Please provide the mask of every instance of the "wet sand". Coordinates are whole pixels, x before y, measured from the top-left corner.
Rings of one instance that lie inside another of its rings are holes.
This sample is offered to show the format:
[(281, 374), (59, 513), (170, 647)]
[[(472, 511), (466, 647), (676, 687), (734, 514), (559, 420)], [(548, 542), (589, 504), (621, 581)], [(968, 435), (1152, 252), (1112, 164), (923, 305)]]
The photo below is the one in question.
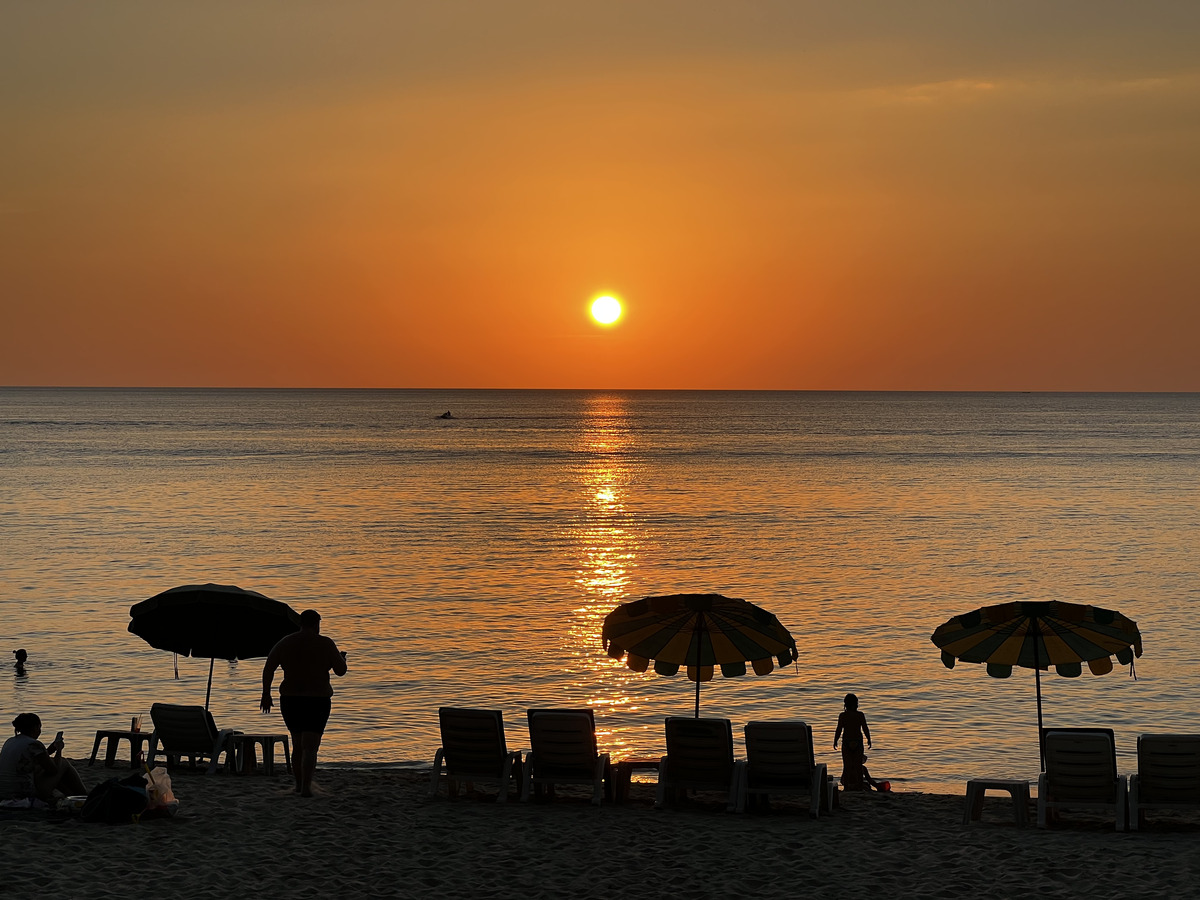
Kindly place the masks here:
[[(1092, 897), (1127, 891), (1137, 896), (1187, 896), (1200, 872), (1200, 814), (1161, 817), (1143, 832), (1119, 834), (1099, 816), (1073, 816), (1051, 831), (1014, 827), (1008, 798), (988, 796), (982, 822), (962, 826), (963, 797), (917, 793), (843, 794), (835, 814), (812, 821), (800, 801), (775, 802), (767, 813), (729, 815), (717, 797), (700, 796), (675, 809), (653, 810), (653, 784), (634, 784), (628, 804), (592, 807), (582, 792), (562, 788), (554, 802), (497, 804), (489, 785), (450, 801), (443, 787), (437, 799), (428, 799), (429, 772), (356, 768), (319, 770), (320, 797), (305, 800), (292, 793), (290, 776), (171, 773), (180, 805), (177, 816), (118, 826), (95, 825), (55, 814), (6, 812), (0, 817), (6, 889), (25, 896), (200, 898), (249, 896), (258, 898), (352, 896), (472, 898), (773, 897)], [(76, 764), (88, 785), (128, 771)]]

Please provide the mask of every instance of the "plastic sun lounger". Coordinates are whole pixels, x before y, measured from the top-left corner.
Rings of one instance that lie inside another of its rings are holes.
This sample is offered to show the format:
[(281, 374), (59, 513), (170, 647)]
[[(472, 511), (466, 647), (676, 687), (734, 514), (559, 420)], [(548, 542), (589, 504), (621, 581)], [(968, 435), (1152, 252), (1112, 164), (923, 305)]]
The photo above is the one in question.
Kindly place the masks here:
[(686, 789), (726, 792), (728, 796), (727, 811), (734, 812), (740, 803), (746, 765), (744, 761), (734, 761), (732, 727), (729, 719), (669, 717), (665, 721), (667, 754), (661, 760), (655, 808), (662, 808), (670, 795), (679, 790)]
[(1129, 778), (1129, 797), (1130, 829), (1137, 830), (1145, 824), (1145, 809), (1150, 808), (1200, 808), (1200, 734), (1140, 734), (1137, 742), (1138, 772)]
[(745, 780), (737, 812), (743, 812), (747, 803), (757, 797), (767, 798), (772, 794), (807, 794), (810, 798), (809, 814), (816, 819), (822, 809), (832, 814), (835, 788), (824, 764), (815, 763), (812, 730), (807, 723), (797, 720), (784, 721), (752, 721), (745, 726), (746, 767)]
[(521, 790), (521, 751), (508, 751), (505, 740), (502, 711), (494, 710), (442, 707), (438, 709), (442, 745), (435, 753), (429, 797), (436, 797), (444, 765), (449, 794), (453, 799), (457, 794), (458, 782), (471, 783), (478, 781), (499, 782), (498, 802), (506, 802), (510, 780)]
[(226, 768), (231, 767), (233, 760), (233, 736), (237, 733), (232, 729), (218, 729), (210, 712), (202, 706), (191, 706), (156, 703), (151, 706), (151, 718), (154, 726), (147, 763), (152, 768), (156, 756), (160, 754), (166, 758), (168, 768), (179, 763), (180, 757), (188, 757), (190, 765), (194, 766), (206, 756), (211, 760), (206, 772), (213, 775), (218, 769), (220, 753), (225, 753)]
[(600, 805), (604, 794), (605, 777), (609, 769), (609, 755), (598, 752), (593, 711), (585, 709), (530, 709), (527, 714), (531, 749), (524, 759), (524, 781), (522, 799), (528, 801), (534, 790), (544, 785), (552, 788), (557, 783), (589, 784), (593, 789), (591, 804)]
[(1038, 777), (1038, 828), (1046, 828), (1048, 817), (1061, 808), (1094, 808), (1111, 809), (1115, 812), (1116, 830), (1124, 832), (1126, 824), (1126, 779), (1117, 773), (1114, 736), (1110, 729), (1071, 728), (1067, 729), (1046, 729), (1044, 737), (1046, 770)]

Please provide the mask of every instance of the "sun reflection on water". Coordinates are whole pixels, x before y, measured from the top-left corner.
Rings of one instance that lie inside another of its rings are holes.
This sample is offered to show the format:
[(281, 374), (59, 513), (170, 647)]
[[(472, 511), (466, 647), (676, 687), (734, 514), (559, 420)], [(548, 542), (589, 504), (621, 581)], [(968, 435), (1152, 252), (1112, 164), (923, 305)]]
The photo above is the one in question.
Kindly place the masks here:
[(587, 399), (584, 414), (585, 420), (576, 449), (580, 461), (575, 473), (579, 483), (579, 511), (571, 536), (579, 554), (575, 580), (580, 590), (581, 602), (574, 610), (567, 634), (568, 650), (577, 659), (579, 676), (586, 682), (580, 686), (597, 715), (597, 734), (606, 751), (619, 756), (631, 746), (612, 726), (613, 717), (635, 714), (642, 699), (631, 687), (638, 676), (604, 654), (600, 637), (604, 617), (620, 603), (629, 600), (644, 538), (636, 516), (631, 510), (629, 500), (637, 482), (638, 469), (635, 437), (629, 425), (629, 398), (604, 395)]

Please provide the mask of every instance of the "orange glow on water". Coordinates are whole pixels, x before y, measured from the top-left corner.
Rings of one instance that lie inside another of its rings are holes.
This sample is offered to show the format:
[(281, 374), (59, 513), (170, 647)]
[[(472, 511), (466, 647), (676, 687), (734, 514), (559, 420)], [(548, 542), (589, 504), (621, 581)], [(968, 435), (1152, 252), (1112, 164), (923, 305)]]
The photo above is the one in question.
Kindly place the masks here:
[[(607, 658), (600, 648), (599, 637), (603, 619), (614, 607), (628, 599), (635, 583), (634, 577), (642, 541), (636, 518), (628, 507), (627, 496), (636, 477), (628, 461), (628, 453), (635, 448), (628, 426), (629, 398), (615, 395), (591, 398), (586, 405), (586, 421), (578, 441), (578, 452), (586, 459), (579, 472), (580, 526), (576, 534), (578, 558), (576, 578), (583, 604), (574, 610), (567, 638), (585, 668), (592, 693), (587, 702), (595, 708), (628, 713), (634, 711), (638, 702), (633, 684), (637, 678), (618, 661)], [(604, 746), (616, 755), (628, 751), (631, 742), (598, 725)]]
[[(663, 716), (692, 714), (693, 686), (686, 678), (634, 672), (605, 655), (600, 638), (602, 619), (621, 602), (661, 593), (711, 591), (744, 598), (777, 615), (800, 645), (800, 662), (764, 677), (716, 678), (702, 687), (701, 714), (731, 718), (736, 731), (754, 719), (803, 718), (818, 734), (818, 760), (837, 766), (829, 745), (844, 693), (858, 692), (875, 737), (872, 773), (954, 786), (981, 770), (1022, 779), (1037, 771), (1033, 682), (1027, 671), (1000, 682), (973, 665), (944, 670), (928, 635), (949, 616), (995, 600), (1053, 598), (1113, 606), (1138, 621), (1148, 639), (1136, 681), (1119, 676), (1041, 679), (1048, 721), (1067, 727), (1119, 719), (1123, 768), (1129, 768), (1138, 730), (1190, 730), (1199, 689), (1189, 653), (1198, 631), (1184, 608), (1199, 503), (1193, 465), (1200, 419), (1195, 397), (695, 395), (467, 392), (10, 392), (5, 399), (15, 489), (0, 500), (12, 553), (0, 618), (32, 655), (29, 679), (6, 682), (11, 709), (31, 708), (77, 737), (147, 710), (150, 702), (197, 703), (204, 698), (209, 661), (183, 658), (175, 682), (170, 658), (125, 631), (128, 605), (176, 584), (209, 580), (241, 585), (324, 615), (323, 629), (350, 653), (350, 674), (339, 680), (322, 759), (428, 765), (436, 748), (439, 704), (503, 709), (510, 747), (523, 746), (527, 708), (591, 705), (603, 750), (616, 757), (663, 752)], [(274, 732), (281, 721), (258, 714), (260, 659), (216, 665), (212, 705), (218, 725)]]

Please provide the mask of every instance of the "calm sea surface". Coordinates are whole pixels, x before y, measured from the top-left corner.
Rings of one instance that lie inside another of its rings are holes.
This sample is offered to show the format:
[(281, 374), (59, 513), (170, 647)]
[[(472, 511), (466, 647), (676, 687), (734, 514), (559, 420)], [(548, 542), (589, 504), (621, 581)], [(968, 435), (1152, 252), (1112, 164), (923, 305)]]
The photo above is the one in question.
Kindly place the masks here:
[[(334, 714), (322, 753), (326, 761), (429, 765), (438, 745), (438, 705), (502, 707), (512, 746), (525, 746), (524, 712), (532, 706), (590, 705), (613, 757), (662, 752), (663, 716), (692, 713), (692, 683), (633, 672), (604, 656), (600, 621), (619, 602), (659, 593), (716, 592), (751, 600), (776, 614), (800, 645), (799, 664), (762, 678), (716, 679), (703, 688), (702, 712), (733, 719), (801, 717), (817, 730), (819, 758), (839, 768), (831, 737), (844, 693), (857, 691), (876, 740), (869, 768), (904, 789), (960, 790), (968, 776), (1034, 777), (1038, 769), (1033, 675), (1025, 669), (998, 681), (971, 664), (945, 670), (928, 635), (949, 616), (1001, 601), (1060, 599), (1115, 608), (1139, 623), (1146, 646), (1134, 680), (1122, 666), (1103, 677), (1042, 678), (1047, 725), (1113, 727), (1123, 770), (1132, 771), (1138, 731), (1200, 731), (1200, 395), (693, 393), (5, 389), (0, 395), (0, 651), (25, 647), (31, 656), (25, 678), (0, 668), (0, 715), (38, 711), (50, 732), (65, 729), (69, 754), (87, 755), (95, 729), (121, 727), (156, 702), (203, 703), (209, 662), (182, 658), (174, 681), (171, 657), (126, 632), (131, 604), (176, 585), (213, 581), (246, 587), (325, 615), (325, 630), (349, 653), (350, 673), (335, 684)], [(282, 721), (257, 712), (261, 664), (216, 663), (211, 709), (222, 727), (282, 731)]]

